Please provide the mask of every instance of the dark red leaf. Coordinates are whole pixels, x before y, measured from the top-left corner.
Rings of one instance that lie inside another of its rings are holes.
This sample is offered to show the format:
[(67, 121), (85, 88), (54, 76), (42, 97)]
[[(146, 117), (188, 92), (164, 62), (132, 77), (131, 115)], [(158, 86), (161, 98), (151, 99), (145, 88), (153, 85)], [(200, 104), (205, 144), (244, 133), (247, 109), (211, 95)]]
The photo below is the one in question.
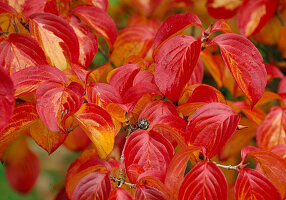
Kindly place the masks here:
[(185, 137), (188, 144), (192, 144), (198, 146), (202, 146), (206, 148), (206, 154), (208, 158), (211, 158), (217, 154), (221, 150), (224, 145), (230, 138), (236, 129), (240, 119), (240, 115), (239, 115), (230, 107), (224, 104), (218, 103), (209, 103), (197, 109), (194, 114), (190, 117), (189, 122), (186, 129)]
[(158, 190), (152, 187), (146, 186), (137, 186), (134, 195), (136, 200), (167, 200), (167, 197), (162, 193)]
[(178, 101), (180, 97), (181, 93), (191, 77), (193, 70), (197, 63), (201, 49), (201, 44), (200, 40), (197, 40), (191, 36), (181, 35), (172, 38), (162, 45), (155, 57), (155, 71), (154, 73), (155, 81), (161, 92), (169, 99), (174, 102)]
[(212, 0), (208, 0), (207, 2), (207, 6), (208, 12), (211, 16), (217, 19), (226, 19), (230, 18), (235, 15), (237, 10), (241, 4), (241, 1), (237, 0), (238, 1), (228, 1)]

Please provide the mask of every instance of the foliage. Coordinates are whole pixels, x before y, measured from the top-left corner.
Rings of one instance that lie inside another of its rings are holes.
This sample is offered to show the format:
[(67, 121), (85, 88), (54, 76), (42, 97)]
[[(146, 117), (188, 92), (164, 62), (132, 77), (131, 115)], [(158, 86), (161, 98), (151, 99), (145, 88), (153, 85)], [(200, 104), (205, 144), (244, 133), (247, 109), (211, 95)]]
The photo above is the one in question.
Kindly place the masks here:
[[(184, 0), (124, 1), (113, 2), (110, 7), (108, 0), (26, 0), (20, 1), (8, 0), (0, 3), (0, 112), (0, 159), (5, 167), (5, 175), (11, 187), (20, 193), (28, 194), (34, 186), (41, 171), (41, 164), (38, 156), (30, 146), (30, 139), (49, 154), (53, 154), (61, 145), (81, 153), (68, 168), (64, 185), (54, 199), (100, 199), (105, 200), (120, 199), (167, 199), (171, 200), (182, 199), (254, 199), (277, 200), (286, 198), (286, 80), (285, 76), (286, 42), (285, 36), (286, 2), (277, 0), (189, 1)], [(100, 67), (93, 67), (100, 55), (108, 61)], [(271, 85), (273, 79), (279, 79), (278, 89)]]

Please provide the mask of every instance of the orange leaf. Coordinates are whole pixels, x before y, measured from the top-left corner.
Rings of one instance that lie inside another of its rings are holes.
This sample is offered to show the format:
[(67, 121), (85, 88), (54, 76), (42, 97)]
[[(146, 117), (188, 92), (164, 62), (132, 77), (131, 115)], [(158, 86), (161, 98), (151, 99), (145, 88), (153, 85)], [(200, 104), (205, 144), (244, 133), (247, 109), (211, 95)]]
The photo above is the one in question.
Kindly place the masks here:
[(273, 107), (272, 107), (271, 111), (268, 113), (265, 119), (260, 125), (257, 130), (257, 143), (260, 148), (269, 150), (270, 149), (274, 146), (280, 144), (286, 144), (286, 109), (277, 106)]
[(31, 151), (25, 138), (20, 138), (14, 142), (9, 149), (5, 155), (5, 173), (9, 183), (13, 189), (14, 188), (17, 191), (24, 194), (28, 193), (33, 187), (37, 179), (40, 172), (40, 162), (37, 156)]
[(94, 104), (86, 103), (87, 104), (83, 104), (81, 108), (74, 115), (75, 119), (76, 119), (80, 126), (85, 132), (87, 135), (97, 148), (99, 156), (102, 158), (104, 158), (112, 151), (114, 144), (115, 133), (115, 129), (114, 124), (111, 117), (105, 110), (98, 106)]
[(11, 118), (7, 126), (0, 131), (0, 160), (3, 160), (3, 157), (5, 152), (10, 145), (17, 137), (23, 133), (31, 126), (33, 122), (39, 118), (39, 117), (36, 110), (36, 105), (33, 103), (24, 103), (15, 107), (14, 113)]
[(286, 57), (286, 36), (285, 38), (286, 32), (286, 26), (284, 26), (279, 33), (278, 42), (278, 47), (282, 54), (285, 59)]

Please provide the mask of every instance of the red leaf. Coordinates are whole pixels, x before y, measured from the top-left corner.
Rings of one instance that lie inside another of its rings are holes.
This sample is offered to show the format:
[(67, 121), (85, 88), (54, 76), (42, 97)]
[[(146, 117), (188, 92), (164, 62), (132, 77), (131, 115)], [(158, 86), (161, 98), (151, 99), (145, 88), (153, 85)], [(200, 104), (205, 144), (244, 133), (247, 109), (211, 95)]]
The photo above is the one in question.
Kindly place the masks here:
[(80, 127), (78, 127), (73, 130), (73, 131), (69, 133), (64, 142), (64, 145), (69, 149), (73, 151), (81, 151), (85, 149), (90, 143), (90, 140), (85, 133)]
[(157, 52), (161, 45), (163, 45), (164, 41), (174, 36), (178, 35), (185, 29), (191, 26), (199, 26), (202, 31), (202, 26), (201, 22), (197, 16), (191, 13), (186, 13), (184, 14), (177, 14), (172, 16), (167, 19), (159, 29), (155, 37), (154, 42), (154, 48), (153, 57), (155, 56)]
[(114, 124), (111, 117), (105, 110), (94, 104), (86, 103), (88, 104), (83, 104), (82, 106), (74, 116), (75, 118), (78, 122), (80, 126), (94, 144), (101, 158), (106, 158), (107, 155), (112, 151), (114, 144), (115, 133), (115, 129)]
[(67, 78), (65, 74), (61, 71), (55, 67), (48, 65), (35, 65), (37, 66), (32, 66), (21, 70), (13, 74), (13, 82), (15, 86), (16, 91), (15, 92), (15, 96), (17, 97), (22, 95), (26, 95), (32, 93), (37, 89), (41, 82), (46, 81), (46, 80), (63, 82), (67, 83)]
[[(138, 165), (140, 167), (145, 171), (149, 170), (158, 172), (160, 176), (165, 176), (167, 168), (174, 154), (174, 150), (170, 142), (161, 135), (153, 131), (147, 132), (141, 129), (132, 133), (128, 138), (125, 145), (124, 156), (125, 165), (126, 169), (130, 166), (134, 165)], [(129, 173), (127, 170), (127, 174)], [(162, 177), (157, 177), (160, 178)]]
[(111, 192), (112, 186), (109, 176), (109, 174), (100, 172), (94, 172), (89, 174), (82, 178), (75, 188), (72, 193), (71, 200), (87, 199), (89, 198), (101, 200), (107, 200)]
[(70, 20), (69, 22), (74, 31), (78, 38), (79, 44), (79, 63), (87, 69), (88, 67), (91, 63), (98, 49), (98, 44), (96, 35), (94, 34), (90, 28), (80, 23), (80, 22), (75, 16), (71, 16)]
[(179, 150), (174, 156), (171, 161), (168, 168), (165, 180), (165, 184), (167, 188), (171, 191), (175, 198), (173, 198), (177, 200), (180, 187), (184, 179), (184, 173), (185, 173), (188, 161), (191, 159), (195, 160), (194, 155), (195, 152), (199, 152), (202, 151), (200, 147), (193, 146), (189, 146)]
[(134, 195), (136, 200), (149, 200), (153, 199), (160, 200), (167, 200), (167, 197), (162, 193), (158, 190), (152, 187), (146, 186), (137, 186)]
[(267, 74), (264, 66), (262, 57), (259, 52), (253, 44), (248, 40), (242, 36), (236, 34), (228, 33), (219, 35), (212, 40), (211, 45), (216, 44), (220, 47), (221, 53), (224, 61), (227, 65), (231, 72), (238, 85), (243, 92), (250, 101), (252, 108), (263, 94), (267, 81)]
[(255, 159), (260, 165), (261, 170), (266, 177), (272, 182), (279, 191), (281, 195), (282, 199), (286, 197), (286, 185), (284, 184), (286, 181), (286, 162), (282, 158), (275, 154), (269, 151), (265, 150), (260, 150), (254, 147), (250, 146), (245, 146), (241, 151), (242, 162), (243, 162), (246, 156), (250, 156), (255, 158)]
[(241, 33), (248, 37), (254, 34), (260, 30), (261, 30), (264, 25), (272, 18), (276, 9), (278, 1), (276, 0), (258, 0), (254, 1), (250, 0), (245, 0), (239, 10), (238, 15), (238, 25)]
[(167, 101), (164, 102), (160, 100), (158, 100), (152, 102), (146, 106), (139, 116), (139, 120), (140, 118), (144, 118), (147, 119), (150, 124), (155, 120), (165, 115), (174, 115), (178, 116), (178, 114), (175, 106), (171, 103)]
[(29, 18), (32, 14), (39, 13), (46, 13), (44, 12), (52, 13), (56, 15), (58, 15), (59, 14), (57, 8), (56, 2), (55, 0), (51, 1), (47, 0), (30, 0), (28, 1), (26, 0), (22, 7), (23, 11), (22, 12), (25, 17), (25, 18)]
[(133, 200), (132, 196), (124, 189), (122, 188), (115, 188), (111, 193), (108, 199), (109, 200)]
[(212, 0), (208, 0), (207, 3), (207, 7), (209, 15), (217, 19), (226, 19), (230, 18), (235, 15), (237, 10), (241, 4), (241, 2), (240, 0), (232, 1), (228, 1)]
[(24, 138), (20, 138), (20, 139), (14, 142), (7, 152), (5, 156), (5, 166), (6, 164), (5, 172), (7, 179), (12, 188), (19, 192), (24, 194), (28, 193), (33, 187), (37, 179), (40, 172), (40, 162), (38, 158), (30, 149), (27, 142)]
[(217, 21), (216, 21), (214, 25), (208, 27), (208, 29), (204, 32), (204, 36), (210, 37), (208, 36), (210, 36), (214, 33), (218, 31), (225, 33), (231, 33), (232, 31), (229, 25), (225, 19), (221, 19)]
[(66, 131), (63, 124), (66, 119), (77, 111), (80, 107), (84, 101), (82, 97), (84, 93), (84, 89), (79, 83), (73, 82), (67, 86), (61, 82), (50, 81), (46, 81), (41, 83), (36, 92), (36, 97), (38, 102), (37, 105), (37, 111), (40, 117), (46, 126), (52, 131), (58, 133), (66, 133)]
[(161, 92), (169, 99), (174, 102), (178, 101), (180, 97), (182, 91), (189, 80), (192, 74), (193, 70), (197, 63), (201, 48), (201, 44), (200, 40), (197, 40), (191, 36), (180, 35), (172, 38), (162, 45), (155, 57), (155, 71), (154, 73), (155, 81)]
[(7, 4), (2, 2), (0, 2), (0, 14), (5, 13), (17, 13), (17, 12), (14, 8)]
[(240, 115), (239, 115), (230, 107), (224, 104), (218, 103), (210, 103), (203, 106), (196, 110), (196, 112), (191, 116), (188, 124), (186, 130), (185, 136), (187, 144), (192, 144), (198, 146), (202, 146), (206, 148), (206, 154), (208, 158), (211, 158), (217, 154), (221, 150), (224, 145), (230, 138), (236, 129), (240, 119)]
[(268, 83), (275, 78), (281, 78), (281, 80), (284, 76), (282, 72), (275, 66), (270, 64), (265, 64), (265, 66), (267, 73), (267, 83)]
[(70, 11), (70, 13), (75, 15), (82, 21), (96, 32), (106, 40), (110, 47), (112, 47), (112, 45), (115, 41), (117, 35), (116, 30), (117, 32), (116, 26), (113, 20), (106, 12), (101, 9), (94, 6), (84, 5), (80, 5), (82, 6), (77, 6), (77, 7)]
[(79, 44), (77, 36), (72, 28), (67, 21), (60, 17), (49, 13), (38, 13), (40, 14), (35, 14), (31, 16), (31, 20), (29, 22), (29, 26), (31, 34), (39, 43), (44, 50), (46, 55), (49, 59), (50, 64), (57, 67), (58, 69), (62, 70), (66, 69), (71, 62), (77, 63), (79, 56)]
[(5, 152), (10, 145), (17, 137), (23, 133), (25, 133), (26, 129), (30, 127), (33, 122), (39, 118), (39, 117), (36, 110), (36, 105), (33, 103), (22, 103), (24, 104), (17, 105), (15, 108), (14, 113), (6, 127), (0, 130), (0, 160), (3, 160), (3, 157)]
[(204, 73), (203, 64), (202, 60), (199, 58), (197, 63), (196, 66), (195, 66), (190, 79), (188, 83), (190, 85), (201, 83), (202, 83)]
[(271, 108), (271, 110), (267, 115), (265, 119), (259, 126), (257, 130), (256, 136), (257, 144), (260, 148), (269, 150), (270, 149), (276, 145), (281, 144), (286, 144), (286, 109), (276, 106)]
[(0, 130), (5, 127), (8, 123), (12, 115), (13, 115), (15, 102), (14, 93), (15, 92), (14, 89), (13, 83), (12, 81), (6, 72), (0, 66), (0, 111), (1, 115), (0, 120)]
[(140, 66), (136, 64), (127, 64), (125, 65), (120, 67), (116, 69), (112, 75), (111, 75), (109, 83), (118, 91), (121, 96), (123, 96), (127, 90), (128, 89), (133, 86), (133, 81), (136, 75), (140, 70)]
[(262, 199), (260, 200), (279, 200), (281, 199), (280, 195), (278, 191), (272, 183), (264, 176), (255, 170), (248, 168), (244, 168), (246, 169), (241, 169), (237, 178), (235, 186), (236, 199), (239, 200)]
[(47, 64), (46, 57), (43, 51), (39, 45), (36, 40), (25, 34), (19, 33), (13, 33), (9, 35), (9, 37), (5, 39), (7, 40), (0, 40), (0, 62), (1, 66), (13, 76), (14, 73), (22, 69), (24, 69), (30, 66), (38, 65)]
[(180, 188), (179, 193), (179, 199), (183, 200), (194, 199), (200, 199), (217, 200), (215, 199), (223, 200), (227, 200), (227, 183), (223, 173), (214, 163), (201, 161), (195, 166), (192, 169), (186, 176)]

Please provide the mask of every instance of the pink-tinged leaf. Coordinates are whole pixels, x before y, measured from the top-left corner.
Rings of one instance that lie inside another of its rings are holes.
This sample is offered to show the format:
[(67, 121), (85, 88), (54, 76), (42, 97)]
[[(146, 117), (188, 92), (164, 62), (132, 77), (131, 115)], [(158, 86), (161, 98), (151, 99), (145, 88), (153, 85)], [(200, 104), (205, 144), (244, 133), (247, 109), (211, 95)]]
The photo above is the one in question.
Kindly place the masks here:
[(282, 79), (279, 84), (278, 90), (278, 94), (281, 94), (286, 93), (286, 77), (282, 78)]
[(238, 176), (236, 181), (235, 188), (236, 199), (239, 200), (249, 200), (253, 199), (270, 200), (281, 200), (281, 197), (278, 191), (271, 181), (261, 174), (255, 170), (248, 168), (244, 168), (246, 169), (241, 169)]
[(14, 142), (6, 153), (4, 162), (6, 166), (5, 169), (5, 173), (9, 183), (13, 189), (21, 193), (26, 194), (32, 189), (35, 184), (40, 172), (40, 162), (38, 158), (29, 147), (27, 142), (25, 138), (20, 138)]
[(196, 66), (195, 66), (190, 79), (188, 83), (190, 85), (201, 83), (202, 83), (204, 73), (203, 64), (202, 60), (199, 58), (197, 63)]
[(109, 177), (109, 174), (100, 172), (93, 172), (83, 177), (74, 189), (72, 193), (71, 200), (87, 199), (92, 198), (90, 199), (107, 200), (112, 189), (112, 184)]
[(253, 44), (248, 40), (244, 37), (236, 34), (230, 33), (227, 33), (219, 35), (212, 40), (211, 45), (216, 44), (220, 47), (221, 53), (224, 61), (230, 70), (236, 82), (240, 88), (249, 100), (251, 104), (251, 107), (253, 107), (263, 94), (267, 81), (267, 73), (263, 61), (262, 57), (259, 52)]
[(147, 70), (142, 70), (144, 71), (139, 71), (134, 78), (133, 82), (133, 86), (137, 85), (138, 84), (151, 83), (155, 83), (154, 78), (154, 76), (152, 72)]
[(241, 33), (247, 37), (248, 37), (256, 33), (263, 28), (263, 27), (272, 17), (273, 16), (276, 9), (277, 8), (278, 0), (258, 0), (254, 1), (250, 0), (245, 0), (241, 6), (238, 13), (238, 25)]
[(201, 161), (195, 166), (192, 169), (185, 177), (183, 182), (180, 187), (179, 194), (179, 199), (184, 200), (195, 199), (222, 200), (227, 200), (227, 190), (228, 192), (227, 183), (224, 175), (222, 172), (214, 163)]
[(148, 170), (155, 171), (159, 173), (158, 178), (161, 178), (165, 176), (168, 166), (174, 154), (174, 149), (170, 142), (166, 139), (159, 133), (153, 131), (147, 132), (141, 129), (132, 133), (128, 138), (125, 145), (124, 156), (124, 160), (128, 175), (128, 167), (133, 165), (137, 165), (143, 169), (143, 172)]
[(79, 42), (79, 63), (87, 69), (88, 67), (91, 63), (98, 49), (98, 44), (96, 35), (94, 34), (90, 28), (80, 23), (80, 22), (75, 16), (71, 16), (69, 22), (74, 31), (78, 38)]
[(81, 1), (81, 2), (86, 5), (89, 4), (87, 5), (92, 5), (101, 9), (106, 12), (107, 12), (107, 11), (109, 4), (108, 0), (85, 0)]
[(79, 83), (73, 82), (67, 86), (64, 82), (46, 81), (40, 84), (36, 92), (37, 104), (37, 111), (41, 119), (48, 128), (50, 130), (57, 133), (66, 133), (64, 125), (65, 119), (74, 114), (79, 109), (82, 104), (84, 100), (82, 97), (84, 94), (84, 88)]
[(60, 17), (53, 14), (47, 13), (38, 13), (40, 14), (35, 14), (31, 16), (31, 20), (29, 22), (29, 26), (31, 35), (36, 39), (44, 50), (45, 53), (49, 60), (50, 64), (56, 67), (61, 70), (68, 68), (71, 62), (77, 63), (79, 58), (79, 44), (77, 36), (72, 28), (67, 21)]
[(14, 113), (11, 118), (7, 126), (4, 128), (0, 130), (0, 161), (1, 159), (3, 162), (3, 157), (5, 152), (9, 146), (17, 137), (23, 133), (31, 126), (33, 122), (39, 118), (39, 117), (36, 110), (36, 105), (33, 103), (22, 103), (24, 104), (17, 105), (15, 108)]
[(82, 6), (77, 6), (77, 7), (70, 11), (70, 13), (75, 15), (82, 21), (96, 32), (106, 40), (110, 47), (112, 47), (113, 43), (114, 43), (117, 36), (117, 31), (116, 26), (113, 20), (106, 12), (101, 9), (94, 6), (84, 5), (80, 5)]
[(194, 114), (190, 117), (189, 122), (186, 129), (185, 135), (186, 143), (198, 146), (202, 146), (206, 148), (206, 154), (208, 158), (211, 158), (217, 154), (221, 150), (224, 145), (230, 138), (233, 134), (236, 129), (240, 119), (240, 115), (239, 115), (230, 107), (224, 104), (218, 103), (210, 103), (203, 106), (196, 110)]
[(65, 139), (67, 136), (67, 134), (56, 133), (49, 130), (45, 125), (42, 120), (38, 119), (39, 120), (36, 120), (30, 128), (30, 135), (38, 145), (48, 152), (50, 154), (54, 152), (58, 147), (64, 143)]
[(159, 29), (155, 37), (154, 42), (154, 49), (153, 56), (155, 56), (158, 50), (163, 43), (168, 39), (174, 36), (178, 35), (185, 29), (191, 26), (198, 26), (202, 31), (202, 26), (201, 22), (197, 16), (191, 13), (186, 13), (182, 14), (177, 14), (168, 18)]
[(267, 73), (267, 83), (268, 83), (275, 78), (280, 78), (281, 80), (284, 76), (282, 72), (275, 66), (270, 64), (265, 64), (265, 66)]
[(38, 65), (34, 66), (31, 66), (27, 68), (20, 70), (17, 72), (13, 74), (13, 82), (15, 86), (16, 91), (15, 92), (15, 96), (17, 97), (22, 95), (26, 95), (34, 92), (39, 87), (40, 83), (47, 80), (64, 82), (67, 83), (67, 78), (64, 73), (55, 67), (48, 65)]
[(120, 103), (122, 102), (121, 97), (119, 94), (119, 93), (112, 85), (104, 83), (92, 82), (87, 86), (86, 91), (87, 99), (89, 103), (94, 103), (101, 107), (105, 108), (109, 103)]
[(133, 81), (136, 75), (140, 70), (140, 66), (135, 64), (127, 64), (125, 65), (120, 67), (116, 69), (112, 75), (111, 75), (109, 83), (112, 86), (118, 91), (121, 96), (123, 96), (129, 87), (133, 86)]
[(282, 198), (282, 199), (286, 197), (286, 185), (284, 184), (286, 181), (286, 162), (282, 158), (275, 154), (269, 151), (265, 150), (261, 150), (251, 146), (247, 146), (243, 148), (241, 152), (242, 162), (246, 156), (250, 156), (255, 158), (255, 160), (259, 163), (260, 167), (260, 168), (263, 173), (275, 186), (279, 191)]
[(114, 144), (115, 133), (115, 129), (114, 124), (111, 117), (105, 110), (98, 106), (94, 104), (86, 103), (88, 104), (83, 104), (82, 106), (74, 116), (77, 121), (82, 129), (84, 130), (87, 135), (94, 144), (95, 145), (99, 155), (101, 158), (105, 158), (112, 151)]
[(108, 199), (109, 200), (133, 200), (133, 199), (130, 193), (128, 193), (125, 189), (121, 188), (115, 188), (111, 193)]
[(132, 1), (133, 5), (144, 15), (148, 17), (150, 17), (158, 7), (161, 4), (162, 0), (147, 1), (133, 0)]
[(171, 103), (167, 101), (164, 102), (160, 100), (158, 100), (152, 102), (146, 106), (139, 116), (139, 120), (140, 118), (144, 118), (147, 119), (150, 124), (155, 120), (162, 116), (167, 115), (173, 115), (178, 116), (178, 114), (175, 106)]
[(155, 71), (154, 73), (155, 81), (161, 92), (169, 99), (174, 102), (178, 101), (183, 90), (185, 86), (188, 82), (192, 74), (193, 70), (197, 63), (201, 49), (201, 42), (191, 36), (180, 35), (172, 38), (162, 45), (155, 57)]
[(168, 168), (165, 180), (165, 184), (166, 186), (171, 192), (174, 196), (174, 199), (178, 199), (178, 195), (181, 184), (183, 182), (184, 178), (184, 174), (186, 170), (187, 164), (190, 159), (195, 160), (196, 160), (194, 153), (196, 152), (200, 152), (202, 151), (200, 147), (193, 146), (189, 146), (179, 150), (174, 156), (171, 161)]
[(160, 191), (159, 190), (152, 187), (146, 186), (140, 186), (142, 185), (138, 186), (137, 185), (134, 196), (136, 200), (156, 200), (167, 200), (167, 197)]
[(276, 106), (272, 107), (271, 111), (268, 113), (265, 119), (259, 126), (257, 130), (256, 135), (257, 144), (260, 148), (269, 150), (270, 149), (276, 145), (281, 144), (286, 144), (286, 109)]
[(230, 18), (235, 15), (237, 10), (241, 4), (242, 2), (239, 0), (228, 0), (224, 1), (216, 0), (208, 0), (207, 3), (207, 7), (209, 15), (217, 19), (226, 19)]
[(0, 120), (0, 130), (5, 127), (8, 123), (12, 115), (13, 115), (15, 103), (14, 92), (15, 94), (14, 86), (12, 81), (8, 74), (4, 71), (4, 69), (0, 67), (0, 111), (1, 115)]
[(20, 33), (12, 33), (5, 39), (0, 40), (1, 41), (0, 46), (0, 62), (1, 66), (13, 76), (13, 72), (14, 73), (22, 69), (24, 69), (30, 66), (46, 64), (48, 64), (46, 58), (45, 54), (37, 42), (37, 41), (32, 38), (28, 35)]

